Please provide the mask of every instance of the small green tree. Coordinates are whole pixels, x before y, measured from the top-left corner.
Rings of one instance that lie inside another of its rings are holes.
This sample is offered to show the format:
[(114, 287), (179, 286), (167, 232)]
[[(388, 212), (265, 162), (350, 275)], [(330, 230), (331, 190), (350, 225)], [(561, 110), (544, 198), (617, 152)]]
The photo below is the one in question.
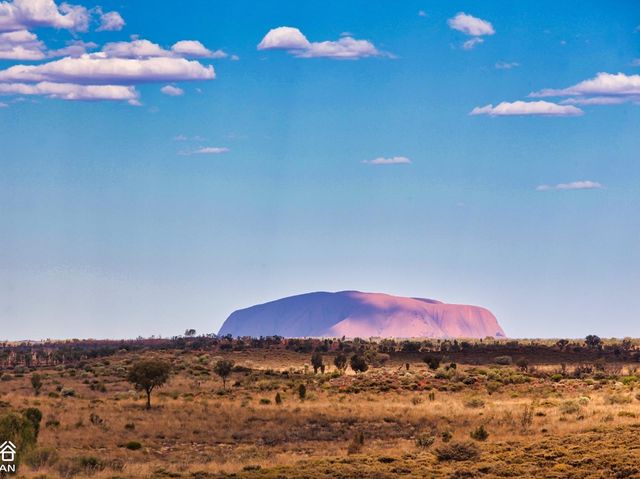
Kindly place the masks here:
[(281, 405), (282, 403), (282, 398), (280, 392), (277, 392), (275, 396), (275, 402), (277, 405)]
[(317, 374), (318, 370), (323, 369), (324, 369), (324, 366), (322, 354), (318, 351), (315, 351), (312, 356), (311, 359), (311, 363), (314, 370), (314, 374)]
[(343, 374), (347, 366), (347, 356), (343, 353), (339, 353), (334, 359), (334, 364), (337, 369)]
[(368, 365), (364, 357), (358, 354), (355, 354), (351, 357), (350, 362), (351, 367), (356, 373), (368, 371)]
[(301, 383), (298, 388), (298, 391), (299, 397), (302, 401), (303, 400), (306, 398), (306, 385), (303, 383)]
[[(17, 457), (15, 463), (16, 467), (19, 467), (19, 462), (24, 453), (34, 448), (37, 441), (37, 436), (32, 422), (24, 415), (19, 415), (15, 413), (5, 413), (0, 415), (0, 440), (5, 441), (11, 441), (17, 447)], [(1, 472), (0, 477), (4, 477)]]
[(151, 409), (151, 392), (157, 387), (162, 387), (169, 379), (171, 368), (169, 364), (163, 361), (150, 359), (152, 360), (142, 360), (135, 363), (131, 368), (128, 375), (128, 381), (135, 385), (137, 389), (145, 391), (147, 398), (146, 408)]
[(426, 355), (423, 359), (423, 360), (431, 370), (436, 370), (439, 368), (440, 364), (440, 360), (438, 357), (431, 355)]
[(35, 395), (38, 396), (43, 385), (43, 383), (41, 375), (37, 373), (35, 373), (31, 375), (31, 384), (34, 390)]
[(40, 426), (41, 421), (43, 416), (41, 411), (37, 408), (30, 407), (25, 410), (23, 414), (25, 419), (26, 419), (30, 422), (32, 426), (34, 431), (35, 439), (37, 440), (39, 432)]
[(598, 348), (601, 346), (602, 342), (601, 338), (596, 335), (588, 335), (585, 339), (585, 343), (588, 347), (593, 349)]
[(217, 361), (214, 367), (214, 373), (222, 379), (223, 383), (223, 389), (226, 389), (226, 381), (232, 371), (234, 365), (234, 361), (222, 359)]

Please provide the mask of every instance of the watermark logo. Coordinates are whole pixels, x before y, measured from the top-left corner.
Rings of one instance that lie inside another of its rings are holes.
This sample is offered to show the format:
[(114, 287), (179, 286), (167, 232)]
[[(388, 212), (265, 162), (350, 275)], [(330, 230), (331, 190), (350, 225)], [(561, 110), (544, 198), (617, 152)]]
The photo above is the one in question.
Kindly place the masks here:
[(16, 467), (15, 462), (17, 450), (15, 444), (10, 441), (4, 441), (0, 446), (0, 472), (9, 472), (16, 473)]

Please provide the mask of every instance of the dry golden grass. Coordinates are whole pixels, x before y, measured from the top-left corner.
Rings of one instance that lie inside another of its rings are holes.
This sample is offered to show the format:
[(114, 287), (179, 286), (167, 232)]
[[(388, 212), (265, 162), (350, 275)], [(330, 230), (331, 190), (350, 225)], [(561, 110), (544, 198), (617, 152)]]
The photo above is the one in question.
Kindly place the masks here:
[[(493, 367), (458, 366), (457, 370), (433, 372), (420, 363), (412, 363), (408, 371), (399, 360), (357, 376), (352, 373), (342, 377), (304, 373), (309, 356), (286, 351), (268, 352), (243, 351), (221, 355), (253, 370), (233, 373), (224, 392), (220, 380), (210, 373), (214, 355), (174, 352), (117, 355), (109, 358), (86, 361), (84, 369), (51, 368), (38, 371), (45, 377), (42, 393), (35, 397), (28, 374), (0, 382), (1, 410), (37, 407), (44, 413), (37, 450), (25, 459), (19, 474), (26, 478), (94, 477), (101, 478), (223, 477), (254, 478), (467, 477), (640, 478), (640, 381), (622, 377), (634, 374), (633, 365), (619, 365), (616, 374), (597, 379), (552, 379), (521, 373), (515, 366)], [(145, 410), (143, 397), (126, 382), (126, 370), (138, 357), (160, 357), (171, 362), (175, 372), (167, 385), (153, 393), (153, 409)], [(434, 452), (446, 445), (447, 432), (454, 441), (471, 441), (470, 432), (482, 425), (490, 433), (487, 441), (474, 441), (480, 452), (479, 458), (466, 461), (439, 461)], [(435, 436), (434, 443), (425, 448), (416, 446), (416, 437)], [(302, 382), (307, 385), (307, 399), (299, 399), (297, 389)], [(36, 454), (53, 450), (53, 458), (36, 460)], [(537, 370), (558, 371), (560, 365), (547, 365)], [(364, 443), (353, 447), (353, 440), (361, 432)], [(75, 396), (63, 397), (60, 390), (74, 389)], [(140, 442), (141, 449), (126, 448), (132, 442)], [(275, 393), (281, 394), (283, 404), (275, 404)]]

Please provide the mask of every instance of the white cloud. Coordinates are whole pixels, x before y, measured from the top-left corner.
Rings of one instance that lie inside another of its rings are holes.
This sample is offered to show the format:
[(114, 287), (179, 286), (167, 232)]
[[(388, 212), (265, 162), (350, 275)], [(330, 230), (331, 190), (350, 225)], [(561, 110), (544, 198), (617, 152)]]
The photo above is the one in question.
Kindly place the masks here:
[(566, 99), (560, 102), (561, 104), (578, 105), (614, 105), (629, 102), (640, 102), (640, 96), (635, 97), (633, 96), (596, 96), (592, 97), (574, 97)]
[(423, 10), (419, 10), (418, 12), (418, 16), (422, 17), (426, 17), (427, 15), (427, 13)]
[(0, 59), (13, 60), (40, 60), (45, 58), (45, 52), (46, 48), (43, 42), (38, 40), (38, 36), (26, 30), (18, 30), (9, 32), (0, 33)]
[(233, 61), (239, 61), (240, 59), (240, 57), (238, 55), (234, 54), (232, 55), (231, 55), (230, 59)]
[(468, 35), (474, 36), (493, 35), (495, 31), (491, 23), (487, 21), (462, 12), (459, 12), (456, 16), (448, 20), (448, 24), (451, 28), (462, 32)]
[[(174, 44), (171, 48), (173, 52), (182, 56), (189, 57), (212, 58), (223, 58), (228, 55), (220, 50), (213, 52), (205, 47), (201, 42), (193, 40), (183, 40)], [(219, 56), (221, 52), (224, 56)], [(217, 56), (213, 55), (217, 54)]]
[(604, 187), (598, 182), (587, 180), (583, 180), (581, 181), (576, 181), (568, 183), (562, 183), (555, 185), (540, 185), (536, 187), (536, 191), (561, 190), (572, 190), (595, 189), (600, 189)]
[(7, 95), (15, 95), (42, 96), (66, 100), (100, 100), (127, 101), (133, 104), (137, 103), (138, 95), (134, 87), (117, 85), (81, 85), (65, 83), (41, 82), (36, 84), (14, 83), (0, 83), (0, 94)]
[(179, 153), (182, 155), (214, 155), (226, 153), (230, 151), (229, 148), (223, 147), (202, 147), (197, 149), (189, 151), (183, 151)]
[(51, 58), (56, 57), (68, 56), (73, 57), (79, 57), (87, 53), (87, 50), (97, 48), (98, 44), (91, 42), (86, 42), (79, 40), (73, 40), (68, 42), (67, 41), (67, 46), (56, 50), (51, 50), (47, 53), (47, 57)]
[(12, 31), (26, 29), (34, 27), (48, 27), (78, 31), (87, 31), (91, 14), (85, 7), (63, 3), (58, 6), (54, 0), (15, 0), (13, 1), (0, 1), (0, 31)]
[(196, 61), (191, 61), (181, 58), (168, 58), (164, 57), (135, 59), (125, 58), (109, 58), (102, 54), (84, 55), (78, 58), (66, 58), (34, 66), (24, 65), (15, 65), (4, 70), (0, 70), (0, 82), (39, 82), (46, 81), (66, 83), (93, 84), (128, 84), (158, 82), (167, 82), (193, 80), (210, 80), (215, 78), (215, 73), (212, 66), (204, 66)]
[(106, 56), (112, 58), (139, 58), (162, 57), (169, 57), (173, 56), (171, 52), (162, 48), (157, 44), (145, 39), (137, 39), (130, 41), (125, 41), (106, 43), (102, 49)]
[(293, 50), (303, 50), (310, 47), (310, 43), (298, 28), (282, 26), (277, 28), (271, 29), (257, 46), (258, 50), (278, 49)]
[(172, 85), (167, 85), (163, 87), (162, 87), (160, 91), (164, 94), (166, 95), (173, 96), (181, 96), (184, 94), (184, 90), (178, 87), (176, 87)]
[(357, 40), (350, 36), (342, 36), (339, 40), (335, 41), (310, 42), (299, 29), (291, 27), (278, 27), (269, 31), (258, 45), (257, 50), (283, 49), (300, 58), (311, 58), (356, 59), (375, 56), (392, 56), (379, 50), (368, 40)]
[(365, 164), (378, 165), (384, 165), (407, 164), (411, 164), (411, 160), (409, 158), (402, 156), (391, 157), (387, 158), (383, 157), (379, 157), (371, 160), (365, 160), (361, 162)]
[(216, 59), (225, 58), (229, 55), (222, 50), (211, 51), (204, 46), (201, 42), (192, 40), (184, 40), (177, 42), (168, 50), (155, 43), (145, 39), (139, 39), (135, 38), (130, 41), (113, 42), (105, 44), (102, 51), (107, 57), (114, 58), (149, 58), (156, 57), (212, 58)]
[(9, 105), (5, 103), (0, 102), (0, 108), (8, 108)]
[(103, 13), (100, 10), (100, 25), (95, 31), (120, 31), (125, 26), (125, 22), (121, 15), (118, 12), (114, 11)]
[(567, 88), (561, 89), (544, 89), (540, 91), (532, 93), (528, 96), (535, 97), (581, 96), (640, 96), (640, 75), (627, 75), (623, 73), (613, 74), (604, 72), (600, 72), (592, 79), (585, 80)]
[(520, 66), (519, 63), (515, 62), (510, 62), (500, 61), (495, 64), (495, 68), (498, 69), (502, 69), (507, 70), (515, 68)]
[(466, 50), (470, 50), (474, 48), (477, 44), (480, 44), (484, 42), (484, 41), (485, 40), (480, 37), (474, 37), (462, 43), (462, 48)]
[(560, 105), (545, 101), (533, 101), (531, 102), (519, 101), (513, 102), (502, 102), (495, 106), (491, 104), (481, 107), (475, 107), (470, 113), (470, 115), (507, 116), (530, 116), (534, 115), (541, 116), (578, 116), (583, 114), (582, 110), (574, 106), (568, 105)]

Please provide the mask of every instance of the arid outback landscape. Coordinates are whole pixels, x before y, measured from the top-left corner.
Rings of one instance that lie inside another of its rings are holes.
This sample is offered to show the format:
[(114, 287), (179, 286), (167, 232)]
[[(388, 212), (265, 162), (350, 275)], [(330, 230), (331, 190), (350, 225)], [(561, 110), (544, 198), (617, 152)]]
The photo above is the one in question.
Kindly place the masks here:
[[(19, 450), (18, 478), (382, 478), (403, 477), (464, 478), (527, 477), (562, 478), (640, 478), (640, 340), (602, 340), (594, 335), (582, 340), (387, 340), (235, 339), (230, 337), (196, 336), (193, 330), (173, 339), (143, 339), (123, 341), (81, 341), (2, 344), (0, 351), (0, 434), (14, 438)], [(151, 407), (147, 409), (144, 377), (157, 380), (150, 393)]]

